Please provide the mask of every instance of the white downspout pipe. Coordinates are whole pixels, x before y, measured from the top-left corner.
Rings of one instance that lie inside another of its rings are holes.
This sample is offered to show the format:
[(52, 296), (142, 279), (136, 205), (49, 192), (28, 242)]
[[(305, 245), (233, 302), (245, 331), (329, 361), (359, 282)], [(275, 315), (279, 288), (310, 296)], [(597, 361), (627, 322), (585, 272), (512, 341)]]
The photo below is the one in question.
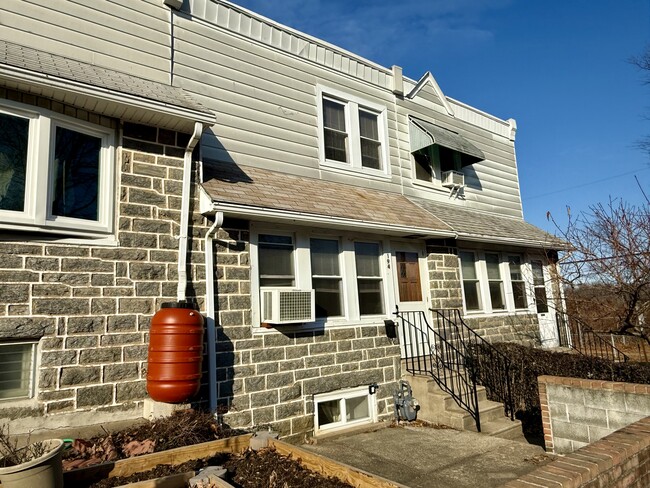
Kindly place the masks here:
[(216, 343), (216, 319), (215, 304), (214, 267), (213, 236), (222, 225), (224, 216), (222, 211), (215, 214), (215, 221), (206, 234), (204, 244), (205, 260), (206, 294), (206, 322), (207, 336), (209, 379), (209, 407), (212, 412), (216, 412), (217, 406)]
[(179, 235), (178, 276), (177, 299), (180, 303), (186, 299), (187, 277), (187, 246), (189, 226), (189, 214), (192, 168), (192, 154), (195, 147), (201, 137), (203, 130), (203, 124), (199, 122), (195, 122), (193, 133), (185, 150), (184, 159), (181, 204), (181, 214)]

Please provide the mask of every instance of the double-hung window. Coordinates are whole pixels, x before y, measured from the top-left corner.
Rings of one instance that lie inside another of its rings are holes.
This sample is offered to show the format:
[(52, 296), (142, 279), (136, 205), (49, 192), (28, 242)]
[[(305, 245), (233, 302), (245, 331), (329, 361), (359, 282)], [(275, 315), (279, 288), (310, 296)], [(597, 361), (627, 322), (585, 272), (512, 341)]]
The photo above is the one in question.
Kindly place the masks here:
[(114, 177), (113, 148), (113, 135), (111, 130), (57, 114), (27, 106), (2, 102), (0, 106), (0, 227), (7, 228), (40, 230), (77, 235), (111, 233), (114, 201), (113, 181)]
[(500, 268), (500, 256), (496, 253), (485, 253), (485, 260), (487, 275), (490, 300), (492, 310), (501, 310), (505, 309), (504, 288)]
[(460, 265), (463, 287), (463, 292), (465, 308), (468, 312), (482, 312), (486, 313), (508, 311), (529, 310), (529, 303), (526, 284), (524, 277), (524, 266), (521, 255), (506, 254), (486, 251), (463, 250), (459, 252)]
[(380, 241), (356, 240), (357, 236), (321, 234), (304, 230), (284, 233), (260, 228), (259, 234), (253, 228), (253, 257), (257, 262), (257, 285), (261, 292), (266, 288), (285, 288), (297, 290), (314, 290), (315, 312), (317, 320), (338, 323), (364, 319), (371, 316), (384, 315), (386, 308), (385, 272), (382, 266), (386, 259)]
[(312, 287), (315, 291), (316, 315), (317, 318), (341, 316), (343, 307), (342, 284), (342, 278), (340, 270), (339, 257), (339, 244), (338, 240), (326, 239), (316, 239), (312, 238), (310, 241), (311, 261), (312, 279)]
[(384, 314), (383, 283), (380, 267), (380, 248), (379, 243), (355, 242), (355, 259), (357, 279), (357, 287), (359, 310), (360, 315), (375, 315)]
[(332, 89), (319, 88), (319, 120), (321, 135), (319, 140), (321, 165), (336, 169), (357, 171), (380, 176), (388, 175), (388, 154), (386, 108), (375, 103)]
[(464, 295), (465, 299), (465, 306), (468, 311), (474, 311), (481, 310), (481, 291), (478, 277), (476, 256), (474, 252), (470, 251), (460, 251), (459, 256), (461, 263), (461, 269)]
[(258, 241), (259, 280), (260, 286), (276, 286), (291, 287), (295, 286), (295, 278), (294, 263), (293, 259), (294, 251), (293, 237), (288, 235), (281, 235), (259, 234)]
[(510, 276), (510, 280), (512, 288), (514, 305), (516, 309), (523, 309), (528, 308), (526, 289), (522, 268), (521, 257), (517, 255), (508, 255), (508, 264)]

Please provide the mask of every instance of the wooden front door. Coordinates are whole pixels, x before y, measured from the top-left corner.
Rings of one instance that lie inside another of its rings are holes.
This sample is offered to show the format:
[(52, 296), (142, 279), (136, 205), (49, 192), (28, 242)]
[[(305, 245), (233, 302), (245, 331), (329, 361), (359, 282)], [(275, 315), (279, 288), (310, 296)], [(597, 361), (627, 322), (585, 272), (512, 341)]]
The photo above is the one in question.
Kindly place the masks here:
[(399, 298), (399, 302), (422, 302), (422, 288), (420, 279), (419, 256), (417, 252), (411, 252), (397, 251), (395, 254)]
[[(426, 276), (426, 267), (424, 247), (407, 243), (392, 243), (393, 251), (392, 256), (395, 287), (395, 302), (401, 312), (424, 312), (429, 320), (429, 316), (426, 298), (427, 294), (423, 290), (423, 276)], [(425, 354), (429, 350), (429, 346), (420, 334), (415, 331), (401, 328), (399, 335), (402, 358)]]

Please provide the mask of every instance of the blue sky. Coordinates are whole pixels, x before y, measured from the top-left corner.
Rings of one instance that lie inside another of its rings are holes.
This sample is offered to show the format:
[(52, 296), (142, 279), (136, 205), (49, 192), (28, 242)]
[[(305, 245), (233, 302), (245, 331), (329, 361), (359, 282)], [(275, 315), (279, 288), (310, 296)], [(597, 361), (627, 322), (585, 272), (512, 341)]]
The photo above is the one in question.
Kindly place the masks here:
[(525, 219), (552, 232), (554, 226), (545, 219), (548, 210), (561, 222), (565, 221), (567, 205), (575, 214), (612, 197), (638, 204), (644, 199), (634, 176), (650, 198), (650, 157), (634, 146), (639, 140), (650, 133), (650, 84), (643, 85), (644, 74), (629, 62), (630, 57), (641, 54), (650, 41), (650, 0), (400, 0), (234, 0), (237, 4), (284, 24), (334, 44), (387, 67), (396, 64), (403, 67), (405, 75), (417, 80), (427, 71), (431, 71), (446, 95), (504, 119), (515, 118), (518, 124), (516, 147)]

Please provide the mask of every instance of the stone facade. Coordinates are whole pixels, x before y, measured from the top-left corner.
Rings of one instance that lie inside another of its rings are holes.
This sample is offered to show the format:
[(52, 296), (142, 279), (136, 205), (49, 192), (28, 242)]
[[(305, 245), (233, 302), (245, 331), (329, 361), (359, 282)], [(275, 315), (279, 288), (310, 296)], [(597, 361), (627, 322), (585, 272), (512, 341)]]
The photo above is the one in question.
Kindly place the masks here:
[[(432, 309), (456, 309), (463, 310), (462, 286), (457, 250), (453, 241), (427, 241), (430, 298)], [(538, 318), (536, 314), (518, 312), (514, 314), (485, 315), (478, 317), (467, 316), (462, 317), (466, 324), (489, 342), (515, 342), (532, 345), (540, 345)]]
[[(128, 417), (141, 416), (143, 401), (147, 396), (145, 386), (149, 321), (162, 302), (176, 299), (178, 242), (184, 145), (189, 135), (155, 128), (125, 124), (123, 147), (117, 151), (116, 158), (120, 176), (116, 188), (115, 243), (94, 244), (92, 239), (77, 238), (72, 244), (61, 244), (51, 236), (40, 234), (4, 234), (0, 239), (0, 340), (39, 340), (39, 360), (36, 382), (36, 399), (25, 408), (11, 407), (13, 402), (0, 403), (0, 418), (33, 417), (94, 412), (97, 420), (119, 413)], [(33, 96), (2, 89), (0, 96), (45, 108), (97, 124), (117, 129), (117, 121)], [(200, 297), (204, 294), (201, 241), (193, 240), (189, 277), (194, 278), (190, 291)], [(203, 223), (202, 217), (191, 223), (195, 234)]]
[(249, 237), (248, 222), (227, 220), (215, 239), (216, 264), (216, 293), (218, 297), (217, 350), (217, 375), (220, 410), (226, 423), (235, 427), (270, 427), (284, 438), (302, 440), (314, 430), (314, 410), (313, 395), (378, 383), (377, 403), (380, 420), (392, 416), (392, 395), (394, 386), (401, 374), (399, 354), (399, 346), (386, 337), (383, 323), (370, 326), (354, 326), (290, 333), (279, 330), (254, 333), (251, 324)]

